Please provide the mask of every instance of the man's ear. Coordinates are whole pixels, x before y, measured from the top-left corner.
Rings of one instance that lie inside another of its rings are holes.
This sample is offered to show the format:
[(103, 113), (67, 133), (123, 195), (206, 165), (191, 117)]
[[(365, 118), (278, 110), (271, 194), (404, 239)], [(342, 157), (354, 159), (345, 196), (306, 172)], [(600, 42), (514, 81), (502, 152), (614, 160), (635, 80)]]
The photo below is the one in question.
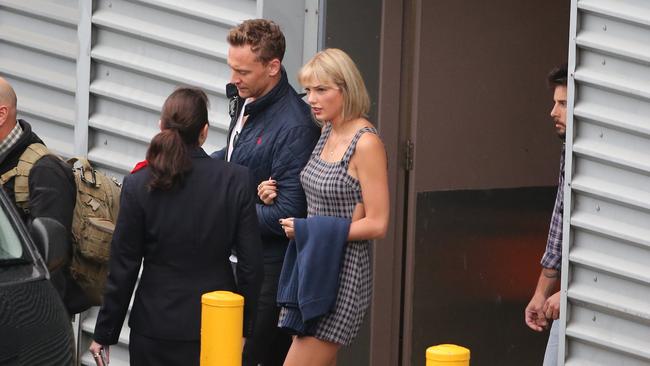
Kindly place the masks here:
[(8, 107), (4, 105), (0, 105), (0, 127), (1, 127), (6, 123), (9, 113), (9, 109)]
[(275, 58), (268, 62), (267, 67), (268, 72), (269, 76), (274, 77), (280, 74), (281, 72), (281, 62), (279, 59)]

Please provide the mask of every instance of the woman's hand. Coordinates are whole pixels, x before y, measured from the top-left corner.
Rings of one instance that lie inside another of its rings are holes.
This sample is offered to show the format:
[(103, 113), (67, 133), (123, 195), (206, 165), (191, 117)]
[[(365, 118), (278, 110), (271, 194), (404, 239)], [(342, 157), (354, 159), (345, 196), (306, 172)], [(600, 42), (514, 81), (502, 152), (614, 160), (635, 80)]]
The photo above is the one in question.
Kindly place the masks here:
[[(89, 348), (89, 351), (93, 357), (97, 365), (106, 366), (110, 363), (109, 356), (109, 346), (102, 345), (94, 341), (93, 340)], [(101, 356), (102, 350), (103, 350), (105, 358), (105, 363)]]
[(262, 181), (257, 188), (257, 192), (258, 196), (263, 203), (267, 205), (270, 205), (274, 203), (274, 200), (277, 196), (277, 182), (270, 177), (269, 180)]
[(286, 236), (290, 239), (294, 239), (295, 235), (294, 228), (294, 218), (287, 218), (283, 219), (278, 220), (284, 231)]

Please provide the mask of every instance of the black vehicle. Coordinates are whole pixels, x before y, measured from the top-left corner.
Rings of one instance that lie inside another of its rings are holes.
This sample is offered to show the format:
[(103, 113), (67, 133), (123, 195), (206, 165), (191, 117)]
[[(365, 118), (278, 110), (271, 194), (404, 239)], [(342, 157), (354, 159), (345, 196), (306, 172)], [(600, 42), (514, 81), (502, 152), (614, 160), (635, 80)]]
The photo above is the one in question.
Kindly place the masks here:
[(51, 365), (62, 366), (75, 364), (74, 338), (70, 319), (56, 291), (50, 282), (46, 264), (62, 260), (62, 253), (53, 253), (48, 251), (53, 240), (57, 240), (60, 231), (55, 221), (38, 219), (31, 224), (33, 240), (4, 191), (0, 187), (0, 365)]

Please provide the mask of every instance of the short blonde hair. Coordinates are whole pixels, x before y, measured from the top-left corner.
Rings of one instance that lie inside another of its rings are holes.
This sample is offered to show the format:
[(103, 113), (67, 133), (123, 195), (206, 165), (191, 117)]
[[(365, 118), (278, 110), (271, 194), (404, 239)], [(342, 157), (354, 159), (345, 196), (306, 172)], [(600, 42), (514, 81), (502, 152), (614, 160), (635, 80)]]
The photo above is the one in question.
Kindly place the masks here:
[(309, 82), (315, 80), (326, 83), (330, 82), (336, 85), (342, 91), (343, 99), (343, 107), (342, 116), (343, 122), (362, 117), (367, 117), (370, 106), (370, 99), (362, 77), (357, 67), (354, 62), (344, 51), (334, 48), (330, 48), (319, 52), (302, 67), (298, 74), (298, 81), (304, 86)]

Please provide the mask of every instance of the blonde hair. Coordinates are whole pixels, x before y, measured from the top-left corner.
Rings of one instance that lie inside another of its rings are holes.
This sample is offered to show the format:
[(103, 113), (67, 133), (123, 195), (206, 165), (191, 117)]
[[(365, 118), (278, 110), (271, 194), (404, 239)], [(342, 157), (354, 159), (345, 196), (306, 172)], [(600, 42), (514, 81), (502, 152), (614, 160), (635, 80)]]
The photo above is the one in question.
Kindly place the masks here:
[(362, 77), (357, 67), (354, 62), (344, 51), (334, 48), (330, 48), (319, 52), (301, 68), (298, 74), (298, 81), (304, 86), (310, 81), (317, 80), (325, 83), (330, 82), (334, 84), (341, 90), (343, 97), (343, 107), (342, 116), (343, 122), (362, 117), (367, 117), (370, 106), (370, 99)]

